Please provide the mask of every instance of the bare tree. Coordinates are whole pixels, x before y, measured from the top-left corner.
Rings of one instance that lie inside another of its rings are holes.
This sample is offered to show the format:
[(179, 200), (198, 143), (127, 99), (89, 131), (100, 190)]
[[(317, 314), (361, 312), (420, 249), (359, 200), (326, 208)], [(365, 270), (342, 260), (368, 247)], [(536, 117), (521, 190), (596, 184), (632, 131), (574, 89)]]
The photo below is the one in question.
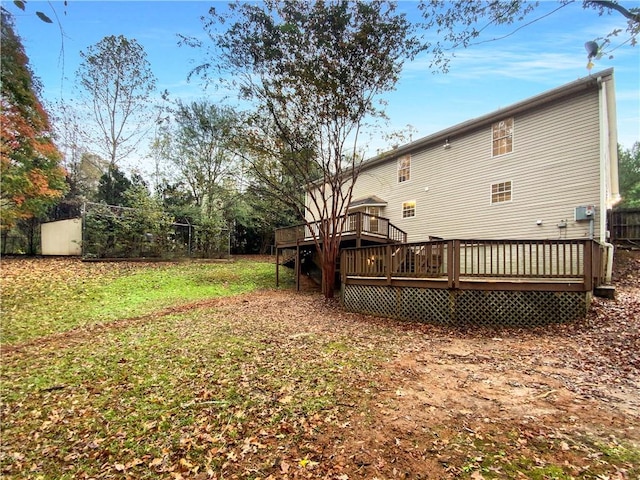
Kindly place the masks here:
[(135, 39), (128, 39), (121, 35), (106, 37), (80, 54), (82, 62), (77, 72), (77, 77), (84, 92), (87, 104), (91, 106), (93, 119), (97, 128), (96, 143), (112, 169), (135, 149), (140, 140), (153, 124), (151, 120), (152, 113), (148, 100), (155, 87), (155, 78), (148, 63), (144, 49)]

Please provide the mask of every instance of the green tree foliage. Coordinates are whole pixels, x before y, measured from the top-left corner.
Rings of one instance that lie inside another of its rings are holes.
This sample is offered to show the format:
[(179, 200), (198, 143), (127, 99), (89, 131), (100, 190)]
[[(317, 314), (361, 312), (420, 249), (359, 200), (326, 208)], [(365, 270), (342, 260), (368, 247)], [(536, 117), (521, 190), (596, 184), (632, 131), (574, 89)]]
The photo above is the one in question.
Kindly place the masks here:
[[(524, 28), (542, 18), (539, 14), (539, 1), (509, 0), (486, 1), (470, 0), (421, 0), (419, 6), (425, 20), (422, 27), (428, 32), (437, 34), (437, 40), (429, 45), (429, 50), (433, 57), (432, 67), (438, 70), (447, 71), (450, 58), (457, 48), (466, 48), (474, 44), (497, 40), (508, 37), (511, 33), (507, 33), (503, 37), (483, 38), (482, 33), (494, 26), (513, 26), (512, 33)], [(613, 13), (621, 15), (627, 23), (624, 32), (628, 37), (623, 43), (637, 44), (637, 37), (640, 32), (640, 7), (627, 8), (616, 1), (606, 1), (584, 0), (580, 2), (573, 0), (558, 0), (556, 8), (549, 14), (566, 7), (571, 8), (576, 5), (581, 5), (583, 9), (592, 10), (600, 16)], [(623, 33), (623, 29), (617, 28), (610, 32), (603, 32), (603, 37), (596, 39), (599, 46), (598, 56), (605, 54), (612, 39)]]
[(114, 166), (109, 166), (108, 171), (101, 176), (99, 182), (95, 200), (109, 205), (122, 206), (131, 206), (129, 203), (130, 199), (126, 194), (128, 190), (132, 187), (132, 183), (118, 167)]
[(82, 62), (77, 72), (77, 77), (84, 93), (86, 102), (92, 111), (92, 117), (97, 130), (94, 134), (95, 145), (99, 148), (112, 167), (132, 152), (142, 137), (153, 123), (150, 118), (152, 111), (149, 107), (149, 97), (155, 89), (155, 78), (152, 72), (143, 47), (134, 39), (129, 39), (121, 35), (106, 37), (80, 54)]
[[(161, 203), (150, 195), (146, 187), (142, 185), (132, 185), (127, 191), (122, 194), (123, 202), (136, 207), (114, 207), (103, 204), (91, 204), (85, 216), (85, 230), (83, 244), (84, 255), (88, 257), (129, 257), (148, 257), (171, 256), (172, 252), (171, 240), (174, 233), (172, 217), (164, 212)], [(186, 253), (181, 251), (180, 256)]]
[(274, 243), (274, 228), (287, 227), (301, 222), (295, 211), (285, 202), (270, 195), (269, 189), (261, 188), (257, 182), (253, 182), (242, 195), (241, 200), (244, 207), (235, 224), (233, 235), (234, 246), (238, 253), (255, 254), (267, 254)]
[(66, 162), (68, 191), (64, 198), (48, 211), (48, 220), (58, 220), (76, 218), (80, 217), (83, 213), (84, 208), (86, 201), (99, 201), (98, 196), (98, 190), (103, 173), (107, 167), (107, 163), (97, 155), (84, 152), (79, 159)]
[(146, 251), (158, 257), (162, 252), (167, 252), (169, 239), (173, 231), (173, 218), (164, 211), (161, 203), (150, 195), (147, 187), (136, 181), (124, 194), (126, 203), (133, 208), (125, 209), (120, 221), (123, 240), (120, 244), (126, 252), (140, 252), (142, 256)]
[(182, 181), (172, 182), (165, 179), (157, 188), (158, 192), (157, 196), (163, 204), (163, 208), (168, 212), (179, 222), (187, 222), (192, 224), (197, 223), (200, 217), (200, 211), (196, 205), (193, 196)]
[(28, 60), (19, 37), (15, 34), (11, 15), (1, 7), (1, 38), (2, 48), (0, 76), (1, 84), (0, 138), (0, 173), (2, 180), (0, 194), (0, 215), (2, 232), (6, 233), (18, 220), (39, 217), (64, 194), (66, 189), (64, 169), (60, 165), (61, 155), (52, 140), (52, 134), (48, 116), (38, 97), (39, 89), (28, 64)]
[(240, 175), (240, 166), (232, 147), (232, 135), (238, 118), (233, 110), (204, 101), (196, 101), (188, 104), (178, 101), (173, 111), (173, 126), (166, 126), (163, 130), (163, 138), (159, 143), (163, 145), (165, 153), (176, 171), (178, 181), (187, 186), (196, 206), (200, 209), (202, 218), (211, 219), (218, 215), (221, 202), (230, 179)]
[[(252, 152), (244, 157), (252, 164), (255, 175), (268, 185), (272, 193), (286, 200), (303, 217), (322, 222), (315, 243), (323, 265), (324, 295), (333, 297), (336, 262), (339, 250), (342, 215), (351, 199), (351, 189), (359, 170), (358, 139), (363, 122), (382, 114), (376, 102), (380, 94), (394, 88), (404, 61), (416, 55), (422, 47), (414, 35), (414, 28), (404, 15), (396, 12), (395, 4), (381, 1), (363, 2), (306, 2), (269, 0), (260, 4), (233, 3), (228, 14), (219, 15), (212, 9), (206, 28), (212, 40), (211, 61), (193, 71), (210, 79), (212, 67), (217, 67), (238, 87), (243, 98), (253, 103), (255, 110), (243, 135), (242, 152)], [(306, 191), (308, 202), (300, 193), (300, 187)]]
[(618, 152), (619, 174), (619, 187), (622, 200), (617, 207), (631, 207), (640, 208), (640, 142), (635, 142), (631, 149), (625, 150), (618, 146)]
[(203, 218), (195, 228), (194, 243), (194, 251), (195, 255), (206, 258), (222, 257), (228, 253), (228, 244), (229, 240), (228, 231), (228, 227), (224, 221), (220, 218)]

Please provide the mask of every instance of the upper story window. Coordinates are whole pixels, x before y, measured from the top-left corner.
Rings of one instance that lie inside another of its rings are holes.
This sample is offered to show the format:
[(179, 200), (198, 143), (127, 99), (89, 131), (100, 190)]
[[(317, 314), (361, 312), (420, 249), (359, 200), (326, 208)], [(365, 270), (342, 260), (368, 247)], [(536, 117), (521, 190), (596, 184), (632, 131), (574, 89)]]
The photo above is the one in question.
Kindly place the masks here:
[(497, 156), (512, 152), (513, 150), (513, 139), (514, 121), (512, 117), (495, 123), (492, 126), (492, 156)]
[(408, 218), (415, 217), (416, 213), (416, 201), (412, 200), (413, 201), (409, 201), (403, 202), (402, 207), (402, 218)]
[(511, 201), (512, 197), (512, 184), (511, 180), (506, 182), (491, 184), (491, 204)]
[(397, 165), (398, 169), (398, 183), (404, 182), (410, 180), (411, 166), (411, 158), (408, 154), (398, 159)]

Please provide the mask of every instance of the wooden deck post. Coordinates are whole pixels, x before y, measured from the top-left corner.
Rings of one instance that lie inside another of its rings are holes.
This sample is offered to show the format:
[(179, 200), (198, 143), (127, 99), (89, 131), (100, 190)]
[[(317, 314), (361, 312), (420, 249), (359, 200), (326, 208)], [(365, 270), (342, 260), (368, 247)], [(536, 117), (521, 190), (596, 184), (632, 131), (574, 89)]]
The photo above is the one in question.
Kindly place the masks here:
[(392, 281), (392, 253), (391, 244), (387, 244), (385, 247), (385, 266), (387, 281), (387, 285), (391, 285)]
[(584, 245), (584, 251), (583, 255), (584, 259), (584, 287), (585, 291), (593, 291), (593, 279), (594, 261), (593, 257), (594, 251), (594, 240), (587, 240)]
[(459, 284), (460, 272), (460, 240), (448, 241), (447, 248), (448, 288), (457, 288)]

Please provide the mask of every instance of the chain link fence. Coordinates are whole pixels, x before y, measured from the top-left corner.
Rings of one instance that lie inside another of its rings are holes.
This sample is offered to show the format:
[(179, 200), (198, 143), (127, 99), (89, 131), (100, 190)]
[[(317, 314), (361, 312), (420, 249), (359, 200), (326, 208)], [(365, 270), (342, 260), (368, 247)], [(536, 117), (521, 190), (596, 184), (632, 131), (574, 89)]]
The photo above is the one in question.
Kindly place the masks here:
[(84, 207), (82, 234), (82, 254), (84, 259), (126, 258), (160, 258), (164, 259), (185, 258), (228, 258), (230, 254), (230, 230), (213, 222), (209, 224), (198, 225), (176, 222), (162, 212), (149, 212), (139, 209), (87, 202)]

